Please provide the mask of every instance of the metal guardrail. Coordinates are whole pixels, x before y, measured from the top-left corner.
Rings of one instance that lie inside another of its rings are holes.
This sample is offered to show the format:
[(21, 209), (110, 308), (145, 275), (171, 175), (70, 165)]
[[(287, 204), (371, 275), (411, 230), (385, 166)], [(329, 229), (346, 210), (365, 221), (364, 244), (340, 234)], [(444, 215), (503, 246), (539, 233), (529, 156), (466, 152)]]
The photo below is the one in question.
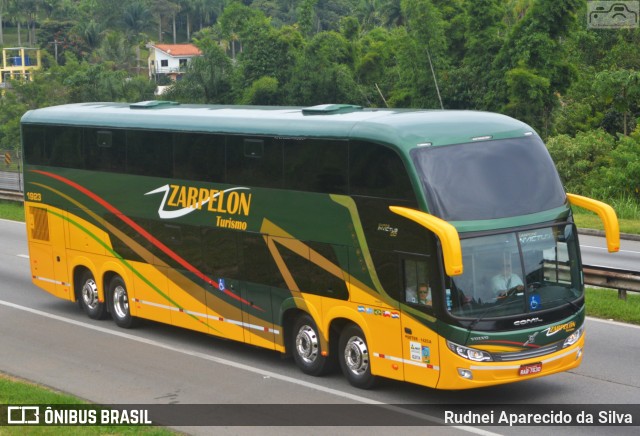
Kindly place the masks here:
[(0, 199), (19, 201), (23, 200), (24, 187), (22, 175), (20, 170), (21, 166), (20, 158), (16, 155), (15, 151), (0, 150)]
[(618, 298), (625, 300), (627, 291), (636, 292), (640, 292), (640, 271), (633, 271), (601, 266), (583, 265), (584, 277), (585, 284), (589, 285), (618, 290)]

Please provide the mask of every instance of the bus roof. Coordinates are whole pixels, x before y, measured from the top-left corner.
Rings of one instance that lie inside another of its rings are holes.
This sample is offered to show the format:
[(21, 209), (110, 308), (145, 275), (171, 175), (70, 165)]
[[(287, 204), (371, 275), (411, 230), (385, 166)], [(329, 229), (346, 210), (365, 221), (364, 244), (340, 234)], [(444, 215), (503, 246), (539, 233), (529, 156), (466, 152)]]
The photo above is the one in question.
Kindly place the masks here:
[(273, 136), (290, 137), (324, 137), (368, 140), (394, 145), (406, 151), (421, 143), (436, 146), (470, 142), (479, 139), (500, 139), (518, 137), (533, 132), (532, 128), (521, 122), (503, 115), (485, 112), (450, 110), (369, 109), (348, 105), (323, 105), (306, 108), (296, 107), (189, 105), (158, 101), (150, 101), (131, 104), (121, 103), (82, 103), (57, 106), (29, 111), (22, 118), (22, 123), (114, 128), (125, 128)]

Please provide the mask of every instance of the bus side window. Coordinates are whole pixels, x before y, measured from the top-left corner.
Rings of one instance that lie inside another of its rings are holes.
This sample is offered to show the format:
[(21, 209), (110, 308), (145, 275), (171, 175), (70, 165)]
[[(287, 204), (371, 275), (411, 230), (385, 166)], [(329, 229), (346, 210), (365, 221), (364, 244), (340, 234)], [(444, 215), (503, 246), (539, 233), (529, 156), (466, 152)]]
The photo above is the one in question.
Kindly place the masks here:
[(112, 130), (85, 128), (83, 133), (84, 141), (85, 168), (89, 170), (95, 170), (113, 172), (125, 172), (125, 139), (124, 130)]
[(279, 288), (286, 289), (286, 284), (278, 269), (274, 259), (269, 250), (266, 240), (267, 236), (262, 234), (247, 232), (238, 234), (241, 241), (240, 245), (242, 253), (240, 276), (246, 281)]
[(349, 155), (349, 172), (350, 194), (356, 195), (407, 200), (415, 201), (415, 195), (406, 169), (400, 157), (391, 149), (381, 145), (358, 141), (354, 141), (350, 144)]
[(322, 139), (285, 139), (284, 144), (284, 167), (285, 187), (288, 189), (313, 192), (347, 194), (347, 185), (348, 149), (346, 141)]
[(157, 131), (158, 132), (130, 130), (126, 132), (127, 166), (127, 172), (137, 175), (143, 175), (159, 177), (171, 177), (172, 173), (172, 133)]
[(432, 298), (431, 289), (428, 272), (428, 265), (426, 261), (422, 260), (404, 259), (403, 262), (404, 287), (405, 291), (405, 301), (409, 303), (432, 307)]
[(371, 256), (379, 282), (386, 293), (395, 299), (395, 300), (404, 301), (405, 299), (399, 272), (398, 268), (399, 264), (398, 255), (392, 251), (384, 250), (379, 250), (371, 249)]
[(238, 232), (225, 230), (209, 227), (202, 227), (201, 234), (203, 261), (203, 269), (206, 274), (215, 279), (222, 278), (241, 279), (240, 272), (240, 259), (238, 245)]
[(50, 164), (54, 166), (72, 168), (83, 168), (82, 129), (69, 127), (49, 127), (45, 140), (51, 145)]
[(268, 188), (281, 188), (283, 179), (283, 159), (282, 144), (269, 138), (251, 138), (229, 135), (227, 139), (226, 168), (227, 183), (238, 185), (244, 185)]
[(24, 154), (25, 162), (32, 165), (47, 164), (49, 161), (50, 149), (45, 142), (45, 131), (44, 127), (40, 126), (24, 125), (22, 132), (24, 148)]
[(176, 133), (174, 136), (174, 177), (181, 179), (211, 182), (225, 182), (225, 136), (221, 135), (182, 133)]

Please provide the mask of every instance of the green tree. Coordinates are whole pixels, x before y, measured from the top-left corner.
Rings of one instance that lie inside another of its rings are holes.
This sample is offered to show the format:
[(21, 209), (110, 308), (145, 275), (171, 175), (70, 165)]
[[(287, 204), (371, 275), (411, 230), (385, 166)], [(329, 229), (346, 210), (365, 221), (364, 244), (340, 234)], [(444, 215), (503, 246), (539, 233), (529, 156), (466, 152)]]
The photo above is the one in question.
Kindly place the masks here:
[[(576, 21), (576, 13), (582, 5), (581, 0), (536, 0), (527, 11), (524, 17), (513, 26), (504, 44), (499, 51), (493, 65), (487, 104), (491, 109), (504, 111), (510, 114), (525, 114), (524, 120), (547, 135), (551, 128), (551, 113), (558, 103), (558, 96), (568, 89), (575, 74), (575, 69), (568, 61), (561, 40), (573, 27)], [(528, 94), (536, 95), (536, 103), (528, 102), (521, 97)], [(518, 84), (521, 88), (516, 90), (513, 86), (506, 86), (505, 78), (511, 78), (511, 85)], [(540, 89), (548, 81), (546, 89)]]
[(116, 31), (108, 31), (102, 40), (101, 45), (95, 53), (95, 61), (109, 63), (115, 67), (113, 68), (121, 68), (130, 63), (130, 52), (126, 37), (122, 32)]
[(280, 103), (279, 91), (278, 86), (278, 81), (273, 77), (263, 77), (256, 80), (245, 91), (241, 100), (241, 104), (264, 105), (276, 105)]
[(220, 33), (229, 45), (232, 59), (236, 60), (237, 52), (242, 52), (243, 46), (243, 38), (250, 35), (248, 29), (257, 20), (264, 20), (264, 15), (259, 11), (246, 6), (238, 1), (235, 1), (227, 6), (224, 10), (218, 21)]
[(152, 18), (151, 12), (143, 2), (139, 1), (132, 2), (125, 7), (122, 19), (125, 26), (128, 40), (135, 47), (136, 57), (136, 71), (139, 75), (141, 69), (140, 50), (140, 44), (147, 39), (144, 31), (147, 29)]
[(442, 104), (439, 81), (442, 72), (448, 70), (447, 47), (445, 32), (445, 25), (440, 13), (431, 0), (402, 0), (402, 7), (405, 12), (406, 22), (406, 35), (397, 47), (397, 62), (398, 86), (393, 90), (389, 101), (392, 106), (399, 106), (433, 108), (440, 108)]
[(640, 72), (633, 70), (624, 70), (607, 70), (599, 72), (595, 77), (593, 84), (593, 88), (596, 94), (600, 98), (623, 116), (623, 133), (626, 137), (630, 130), (630, 123), (636, 121), (631, 119), (634, 109), (637, 109), (640, 98)]
[(466, 2), (466, 11), (464, 15), (464, 40), (463, 55), (458, 68), (454, 68), (449, 72), (450, 78), (448, 92), (446, 92), (451, 107), (467, 109), (487, 109), (487, 99), (492, 97), (487, 95), (491, 76), (492, 63), (504, 42), (505, 25), (503, 19), (505, 13), (503, 0), (471, 0)]
[(340, 34), (333, 31), (325, 31), (317, 34), (310, 40), (297, 60), (291, 81), (284, 86), (287, 104), (306, 105), (312, 105), (326, 103), (366, 103), (355, 80), (352, 68), (353, 60), (350, 42)]
[(72, 30), (72, 32), (82, 44), (82, 51), (88, 56), (96, 50), (97, 50), (101, 43), (103, 35), (103, 26), (92, 19), (91, 20), (79, 22)]
[(234, 102), (232, 95), (232, 85), (234, 72), (232, 63), (222, 48), (211, 38), (205, 38), (194, 41), (204, 54), (192, 60), (183, 79), (172, 85), (164, 94), (167, 99), (191, 103), (206, 103), (229, 104)]
[(611, 198), (630, 199), (637, 204), (640, 202), (640, 132), (636, 131), (630, 136), (624, 136), (620, 138), (616, 146), (607, 156), (607, 161), (606, 165), (601, 166), (594, 172), (594, 176), (589, 179), (589, 187), (595, 193), (600, 193), (605, 198)]
[(578, 132), (574, 139), (568, 135), (559, 135), (548, 139), (546, 144), (559, 172), (567, 191), (584, 195), (591, 195), (594, 183), (591, 179), (596, 172), (609, 164), (608, 157), (616, 145), (615, 137), (602, 130), (593, 130), (586, 132)]

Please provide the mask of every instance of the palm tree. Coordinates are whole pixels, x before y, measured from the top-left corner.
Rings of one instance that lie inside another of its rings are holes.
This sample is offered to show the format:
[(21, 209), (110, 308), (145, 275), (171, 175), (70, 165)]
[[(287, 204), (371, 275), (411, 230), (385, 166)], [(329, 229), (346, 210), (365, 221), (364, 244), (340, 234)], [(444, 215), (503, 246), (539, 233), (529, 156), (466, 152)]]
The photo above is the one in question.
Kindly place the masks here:
[(22, 46), (22, 37), (21, 30), (22, 24), (26, 19), (26, 10), (24, 7), (25, 3), (24, 3), (19, 0), (9, 0), (8, 5), (8, 14), (11, 21), (15, 23), (17, 28), (18, 46)]
[(152, 17), (151, 13), (142, 1), (136, 1), (126, 6), (125, 8), (123, 18), (128, 39), (131, 44), (135, 44), (136, 50), (136, 70), (139, 75), (140, 72), (140, 44), (146, 36), (143, 32), (151, 21)]
[(96, 20), (91, 19), (90, 21), (83, 21), (79, 23), (75, 26), (75, 32), (81, 39), (89, 49), (91, 51), (97, 49), (100, 45), (102, 37), (103, 26), (95, 21)]
[(384, 24), (388, 27), (401, 26), (405, 23), (405, 19), (403, 11), (401, 5), (401, 0), (385, 0), (382, 4), (381, 9), (381, 13)]
[(96, 53), (99, 60), (106, 62), (111, 62), (117, 66), (125, 65), (130, 59), (127, 53), (127, 37), (118, 31), (109, 31), (102, 40), (100, 47)]
[(173, 17), (173, 27), (174, 31), (173, 34), (174, 44), (176, 41), (175, 16), (180, 9), (179, 5), (169, 0), (153, 0), (152, 7), (153, 12), (156, 16), (158, 21), (158, 41), (162, 42), (163, 39), (162, 32), (163, 17), (169, 16)]
[(3, 17), (9, 6), (9, 0), (0, 0), (0, 45), (4, 45), (3, 23)]

